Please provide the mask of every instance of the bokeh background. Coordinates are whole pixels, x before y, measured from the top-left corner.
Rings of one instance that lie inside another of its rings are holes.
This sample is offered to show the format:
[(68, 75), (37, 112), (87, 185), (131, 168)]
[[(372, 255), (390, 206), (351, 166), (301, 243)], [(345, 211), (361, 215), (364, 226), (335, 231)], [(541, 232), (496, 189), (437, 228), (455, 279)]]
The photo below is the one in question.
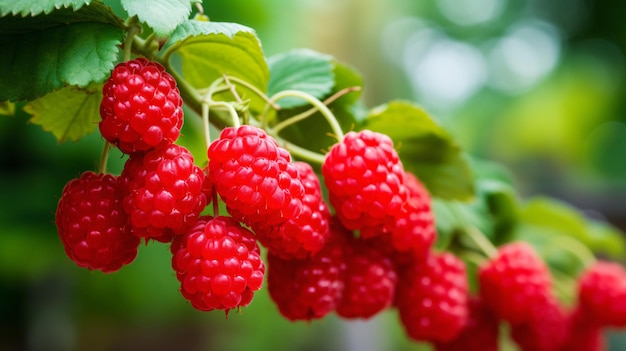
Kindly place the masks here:
[[(544, 194), (564, 200), (590, 215), (626, 229), (626, 101), (625, 76), (626, 24), (623, 20), (626, 3), (617, 1), (563, 0), (204, 0), (205, 11), (212, 20), (236, 22), (256, 28), (267, 56), (294, 48), (306, 47), (332, 55), (362, 72), (365, 81), (364, 104), (370, 108), (393, 99), (409, 99), (423, 106), (451, 132), (468, 153), (506, 165), (513, 174), (522, 197)], [(107, 275), (80, 269), (66, 258), (54, 227), (54, 210), (64, 184), (84, 171), (96, 168), (103, 142), (96, 133), (76, 143), (57, 144), (52, 135), (27, 122), (29, 116), (19, 111), (14, 117), (0, 117), (0, 337), (0, 350), (93, 350), (97, 351), (164, 350), (430, 350), (427, 346), (409, 342), (400, 328), (395, 312), (387, 312), (368, 322), (343, 322), (333, 316), (311, 323), (291, 323), (281, 318), (264, 290), (257, 294), (253, 303), (239, 313), (232, 311), (226, 319), (222, 312), (203, 313), (194, 310), (179, 294), (167, 246), (156, 244), (141, 246), (136, 261), (115, 274)], [(608, 331), (610, 350), (626, 350), (623, 334)], [(123, 161), (120, 153), (110, 155), (110, 171), (120, 173)], [(193, 123), (186, 124), (185, 139), (197, 138)]]

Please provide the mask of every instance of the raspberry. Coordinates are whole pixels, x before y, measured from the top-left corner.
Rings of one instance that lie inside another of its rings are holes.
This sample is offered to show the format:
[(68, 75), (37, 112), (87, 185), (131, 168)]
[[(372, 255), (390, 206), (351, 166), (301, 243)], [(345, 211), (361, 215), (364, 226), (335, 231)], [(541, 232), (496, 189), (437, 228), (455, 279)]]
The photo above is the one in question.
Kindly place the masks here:
[(589, 321), (584, 312), (581, 312), (580, 308), (576, 308), (568, 317), (568, 332), (567, 337), (563, 346), (559, 351), (602, 351), (606, 349), (604, 337), (599, 326)]
[(248, 125), (244, 125), (237, 128), (229, 127), (223, 129), (219, 138), (212, 143), (208, 149), (209, 165), (209, 174), (217, 192), (225, 203), (230, 214), (236, 219), (250, 226), (257, 224), (271, 226), (283, 223), (298, 216), (302, 209), (302, 201), (305, 191), (298, 175), (298, 169), (291, 162), (291, 158), (287, 150), (278, 146), (277, 142), (261, 129)]
[(123, 195), (118, 178), (111, 175), (97, 174), (89, 171), (82, 174), (80, 178), (74, 179), (67, 183), (63, 190), (56, 213), (56, 224), (59, 236), (63, 244), (68, 257), (79, 266), (110, 273), (119, 270), (123, 265), (131, 263), (136, 257), (140, 239), (131, 234), (127, 216), (122, 207)]
[(407, 198), (407, 191), (403, 184), (404, 169), (397, 153), (393, 147), (393, 142), (388, 136), (367, 130), (347, 133), (342, 141), (334, 145), (326, 155), (322, 168), (322, 172), (329, 194), (329, 199), (343, 225), (350, 230), (358, 230), (370, 227), (382, 227), (383, 230), (370, 230), (361, 234), (362, 237), (380, 234), (395, 224), (395, 218), (400, 211)]
[(186, 234), (175, 237), (171, 245), (172, 259), (172, 266), (181, 285), (181, 294), (198, 310), (207, 311), (218, 309), (228, 311), (233, 308), (246, 306), (251, 302), (254, 292), (260, 289), (263, 283), (265, 268), (260, 256), (260, 250), (252, 233), (230, 217), (218, 216), (219, 217), (202, 216)]
[(341, 300), (336, 310), (337, 314), (345, 318), (369, 318), (388, 307), (392, 304), (395, 293), (398, 277), (391, 259), (383, 255), (376, 246), (371, 246), (369, 241), (347, 238), (349, 248), (345, 254), (346, 258), (345, 289)]
[(466, 270), (463, 262), (449, 252), (439, 254), (431, 253), (424, 262), (417, 263), (400, 272), (395, 303), (399, 311), (400, 319), (409, 337), (418, 341), (445, 342), (453, 340), (460, 332), (468, 320), (468, 286), (466, 278)]
[(103, 97), (100, 107), (100, 112), (102, 120), (99, 124), (100, 132), (105, 139), (119, 147), (124, 153), (133, 153), (167, 146), (178, 139), (183, 122), (182, 100), (174, 78), (159, 64), (142, 58), (138, 58), (117, 65), (103, 87)]
[(130, 216), (133, 234), (139, 237), (155, 239), (161, 241), (171, 240), (173, 234), (181, 234), (195, 222), (206, 204), (206, 199), (202, 189), (204, 178), (204, 174), (200, 168), (194, 165), (193, 157), (187, 149), (176, 144), (172, 144), (162, 149), (155, 149), (144, 154), (133, 154), (126, 163), (121, 176), (128, 194), (124, 199), (124, 209)]
[(435, 343), (435, 347), (436, 351), (498, 351), (499, 324), (497, 319), (478, 298), (473, 297), (468, 300), (469, 314), (467, 321), (462, 330), (455, 338), (448, 342), (439, 342)]
[(536, 306), (541, 306), (546, 300), (550, 300), (550, 294), (551, 284), (549, 272), (546, 266), (530, 245), (520, 242), (515, 242), (500, 247), (497, 256), (479, 269), (479, 281), (481, 298), (494, 312), (500, 318), (514, 324), (521, 324), (533, 321), (533, 311)]
[(559, 350), (564, 343), (568, 332), (568, 324), (567, 317), (564, 310), (553, 300), (549, 300), (540, 306), (529, 306), (532, 310), (534, 314), (531, 322), (511, 325), (511, 337), (520, 347), (520, 351), (552, 351)]
[(272, 253), (284, 259), (303, 259), (315, 254), (323, 247), (329, 235), (329, 223), (330, 213), (327, 205), (322, 197), (319, 179), (309, 164), (302, 162), (293, 162), (298, 170), (300, 179), (304, 187), (305, 194), (302, 200), (302, 210), (299, 216), (279, 225), (271, 226), (255, 225), (253, 229), (259, 241)]
[(620, 265), (616, 263), (599, 261), (586, 270), (579, 278), (579, 301), (581, 312), (592, 321), (601, 326), (621, 327), (626, 326), (626, 270)]
[(341, 298), (344, 288), (344, 277), (346, 266), (343, 254), (346, 246), (342, 242), (344, 234), (337, 232), (337, 226), (331, 225), (331, 236), (322, 250), (310, 258), (302, 260), (285, 260), (268, 252), (268, 292), (282, 315), (290, 321), (319, 319), (324, 317), (336, 308)]
[(436, 231), (434, 221), (434, 216), (431, 207), (431, 202), (430, 195), (422, 184), (413, 174), (406, 172), (404, 175), (405, 185), (409, 193), (408, 198), (401, 213), (396, 217), (395, 226), (392, 231), (392, 243), (395, 249), (401, 252), (409, 252), (418, 259), (422, 259), (426, 257), (436, 238)]

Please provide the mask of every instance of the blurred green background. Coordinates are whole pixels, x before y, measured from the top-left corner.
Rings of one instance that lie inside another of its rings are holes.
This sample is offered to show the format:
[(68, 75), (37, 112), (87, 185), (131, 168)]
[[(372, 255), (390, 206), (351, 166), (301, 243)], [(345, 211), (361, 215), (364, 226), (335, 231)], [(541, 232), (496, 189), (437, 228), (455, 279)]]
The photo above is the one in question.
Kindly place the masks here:
[[(522, 198), (543, 193), (568, 202), (591, 216), (626, 229), (626, 122), (625, 76), (626, 24), (622, 19), (626, 3), (618, 1), (567, 0), (288, 0), (204, 0), (205, 11), (213, 21), (238, 22), (256, 29), (267, 56), (301, 46), (327, 53), (359, 70), (365, 79), (364, 102), (369, 108), (397, 98), (418, 102), (444, 125), (470, 154), (504, 164), (513, 172)], [(429, 350), (405, 339), (394, 312), (387, 312), (370, 321), (345, 323), (334, 316), (310, 323), (291, 323), (281, 318), (263, 289), (241, 313), (197, 312), (178, 294), (178, 284), (171, 268), (168, 247), (157, 244), (141, 246), (136, 261), (111, 276), (78, 268), (66, 258), (54, 225), (54, 210), (64, 184), (86, 170), (96, 169), (103, 142), (96, 133), (76, 143), (57, 144), (52, 135), (27, 122), (29, 117), (19, 110), (16, 116), (0, 118), (0, 227), (0, 350), (312, 350)], [(608, 332), (610, 350), (623, 350), (626, 346), (620, 333)], [(182, 143), (195, 143), (197, 121), (187, 122)], [(110, 157), (110, 171), (119, 174), (124, 160), (115, 151)]]

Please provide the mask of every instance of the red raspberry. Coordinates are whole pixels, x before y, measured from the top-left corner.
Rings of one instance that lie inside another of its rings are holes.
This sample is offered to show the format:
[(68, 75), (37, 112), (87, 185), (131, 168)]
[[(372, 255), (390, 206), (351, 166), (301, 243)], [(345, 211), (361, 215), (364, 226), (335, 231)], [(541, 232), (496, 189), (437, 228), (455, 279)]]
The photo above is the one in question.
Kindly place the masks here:
[(564, 346), (558, 351), (604, 351), (606, 348), (604, 337), (599, 326), (589, 321), (586, 315), (577, 308), (568, 317), (568, 334)]
[(436, 351), (498, 351), (499, 327), (499, 323), (497, 319), (485, 305), (477, 298), (471, 298), (468, 300), (469, 306), (469, 317), (461, 332), (452, 340), (448, 342), (439, 342), (435, 343), (435, 347)]
[(248, 125), (244, 125), (237, 128), (228, 127), (222, 130), (220, 137), (211, 144), (208, 150), (209, 164), (209, 174), (217, 192), (225, 203), (230, 214), (236, 219), (250, 226), (257, 224), (270, 226), (280, 224), (297, 217), (302, 209), (302, 201), (305, 191), (298, 175), (298, 169), (291, 162), (291, 158), (287, 150), (278, 146), (277, 142), (261, 129)]
[(119, 270), (123, 265), (131, 263), (136, 257), (140, 239), (131, 234), (127, 216), (122, 207), (123, 195), (118, 178), (111, 175), (97, 174), (90, 172), (85, 172), (80, 177), (67, 183), (63, 190), (56, 213), (56, 224), (59, 236), (64, 246), (67, 256), (79, 266), (108, 273)]
[(531, 322), (511, 325), (511, 337), (519, 346), (521, 351), (552, 351), (559, 350), (563, 345), (567, 337), (568, 329), (568, 323), (565, 311), (554, 300), (550, 300), (540, 306), (529, 306), (533, 311), (534, 315)]
[(395, 226), (392, 231), (392, 243), (395, 249), (401, 252), (409, 252), (417, 259), (422, 259), (426, 257), (436, 238), (436, 233), (434, 217), (431, 207), (431, 199), (429, 193), (419, 180), (411, 173), (405, 172), (405, 185), (409, 192), (408, 198), (401, 213), (397, 216)]
[(579, 278), (579, 302), (581, 311), (586, 317), (600, 326), (622, 327), (626, 326), (626, 270), (620, 265), (616, 263), (600, 261), (588, 268)]
[(395, 220), (407, 198), (407, 191), (403, 184), (404, 169), (391, 140), (388, 136), (367, 130), (357, 132), (348, 132), (342, 141), (334, 145), (326, 155), (322, 168), (325, 183), (328, 189), (330, 201), (343, 225), (350, 230), (359, 230), (370, 227), (382, 227), (383, 230), (372, 230), (362, 233), (362, 237), (380, 234), (395, 225)]
[(263, 283), (265, 268), (260, 256), (260, 251), (253, 234), (234, 219), (222, 216), (216, 217), (204, 216), (199, 218), (195, 225), (186, 234), (175, 237), (171, 245), (172, 259), (172, 266), (181, 285), (181, 293), (196, 309), (206, 311), (217, 309), (228, 311), (233, 308), (246, 306), (251, 302), (254, 292), (260, 289)]
[(369, 318), (388, 307), (392, 304), (395, 294), (398, 277), (391, 259), (382, 254), (376, 246), (371, 246), (369, 241), (350, 238), (346, 240), (349, 246), (345, 253), (346, 259), (345, 288), (342, 298), (336, 310), (337, 314), (345, 318)]
[(255, 225), (253, 229), (259, 241), (273, 254), (285, 259), (303, 259), (315, 254), (323, 247), (329, 235), (329, 225), (330, 213), (327, 205), (322, 197), (320, 183), (318, 178), (309, 164), (302, 162), (293, 162), (298, 170), (300, 179), (304, 187), (305, 194), (302, 200), (302, 210), (300, 215), (282, 224), (273, 226)]
[(446, 252), (441, 254), (431, 253), (424, 262), (417, 263), (400, 272), (395, 303), (399, 311), (401, 321), (409, 337), (418, 341), (445, 342), (453, 340), (461, 331), (467, 321), (468, 315), (468, 287), (464, 262), (450, 253)]
[(206, 205), (206, 199), (202, 189), (204, 178), (204, 174), (200, 168), (194, 165), (193, 157), (187, 149), (176, 144), (172, 144), (165, 148), (152, 150), (144, 154), (133, 154), (126, 163), (121, 176), (128, 193), (124, 200), (124, 209), (130, 216), (133, 234), (139, 237), (155, 239), (161, 241), (171, 240), (173, 234), (181, 234), (195, 222)]
[(480, 268), (479, 273), (480, 294), (482, 299), (494, 312), (500, 318), (514, 324), (521, 324), (533, 321), (533, 312), (536, 306), (541, 306), (546, 301), (551, 299), (551, 282), (549, 272), (546, 266), (530, 245), (520, 242), (516, 242), (499, 247), (497, 256)]
[(131, 153), (165, 147), (178, 139), (183, 122), (182, 100), (174, 78), (159, 64), (142, 58), (138, 58), (117, 65), (103, 87), (103, 97), (100, 107), (100, 112), (102, 120), (99, 124), (100, 132), (105, 139), (119, 147), (125, 153)]
[(343, 234), (337, 232), (337, 226), (331, 225), (331, 236), (322, 250), (310, 258), (302, 260), (284, 260), (268, 252), (268, 292), (282, 315), (290, 321), (319, 319), (324, 317), (336, 308), (341, 298), (344, 288), (345, 261), (343, 257), (345, 246), (342, 242)]

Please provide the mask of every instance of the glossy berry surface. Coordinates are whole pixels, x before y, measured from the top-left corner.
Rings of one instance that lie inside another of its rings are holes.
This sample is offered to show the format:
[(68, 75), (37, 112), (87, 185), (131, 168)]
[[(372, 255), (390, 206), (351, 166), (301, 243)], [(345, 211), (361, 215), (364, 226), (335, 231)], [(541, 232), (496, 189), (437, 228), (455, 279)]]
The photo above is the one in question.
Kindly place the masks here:
[(447, 342), (438, 342), (434, 345), (436, 351), (498, 351), (499, 327), (499, 321), (487, 307), (477, 298), (470, 298), (468, 302), (469, 310), (469, 315), (467, 321), (458, 335), (453, 339)]
[(581, 313), (596, 324), (603, 326), (622, 327), (626, 326), (626, 271), (620, 264), (609, 262), (599, 261), (587, 269), (579, 278), (579, 302)]
[(345, 288), (342, 298), (336, 310), (337, 314), (342, 317), (351, 319), (355, 318), (368, 319), (390, 306), (394, 299), (398, 277), (392, 260), (365, 240), (354, 239), (345, 241), (349, 244), (345, 250), (346, 263)]
[(194, 165), (193, 155), (184, 147), (173, 144), (165, 148), (152, 150), (144, 154), (139, 154), (131, 156), (125, 165), (121, 176), (127, 193), (124, 199), (124, 209), (130, 216), (133, 234), (142, 238), (148, 238), (164, 241), (171, 240), (173, 234), (181, 234), (195, 222), (206, 205), (206, 197), (202, 190), (204, 181), (204, 174), (200, 168)]
[(302, 202), (305, 192), (296, 168), (291, 161), (288, 151), (278, 145), (274, 139), (266, 134), (262, 129), (247, 124), (236, 128), (228, 127), (222, 130), (219, 139), (212, 142), (208, 150), (209, 164), (209, 174), (217, 192), (226, 205), (229, 212), (234, 218), (250, 226), (257, 224), (268, 226), (281, 224), (300, 215), (303, 206)]
[(329, 236), (330, 231), (329, 227), (330, 213), (328, 206), (322, 197), (319, 179), (309, 164), (302, 162), (293, 162), (294, 166), (298, 169), (300, 180), (304, 187), (305, 194), (302, 200), (302, 209), (300, 215), (281, 224), (272, 226), (260, 225), (254, 225), (254, 231), (262, 245), (268, 248), (269, 252), (284, 259), (304, 259), (313, 255), (320, 251)]
[(100, 108), (101, 121), (99, 125), (100, 132), (105, 139), (119, 147), (124, 153), (134, 153), (167, 146), (178, 139), (183, 122), (182, 100), (174, 78), (159, 64), (143, 58), (139, 58), (118, 64), (111, 73), (111, 77), (106, 81), (103, 87), (103, 97)]
[(547, 267), (531, 246), (525, 243), (516, 242), (501, 246), (498, 250), (498, 255), (481, 267), (479, 271), (479, 279), (481, 299), (491, 308), (498, 317), (514, 324), (533, 322), (533, 309), (551, 299), (551, 282), (549, 272)]
[(468, 286), (465, 266), (463, 262), (450, 253), (445, 252), (441, 254), (431, 253), (424, 262), (415, 263), (404, 270), (400, 272), (395, 304), (398, 309), (401, 321), (408, 336), (417, 341), (446, 342), (455, 338), (466, 324), (469, 312), (468, 307)]
[(285, 260), (268, 253), (268, 291), (272, 300), (276, 305), (280, 313), (286, 318), (293, 321), (319, 319), (324, 317), (335, 310), (340, 301), (345, 287), (344, 278), (346, 266), (344, 258), (344, 245), (341, 241), (341, 235), (331, 230), (331, 237), (322, 250), (310, 258), (302, 260)]
[(197, 310), (208, 311), (216, 309), (227, 311), (234, 308), (247, 306), (251, 301), (255, 292), (262, 287), (264, 277), (265, 267), (260, 255), (260, 250), (252, 233), (230, 217), (218, 217), (202, 216), (196, 223), (185, 235), (175, 237), (171, 245), (172, 259), (172, 266), (181, 285), (181, 293)]
[(131, 234), (127, 216), (122, 207), (123, 195), (118, 178), (111, 175), (97, 174), (89, 171), (83, 173), (80, 177), (70, 181), (65, 186), (56, 211), (56, 225), (67, 256), (79, 266), (108, 273), (119, 270), (123, 265), (131, 263), (136, 257), (139, 243), (139, 239)]
[(562, 348), (568, 335), (568, 322), (565, 310), (554, 300), (549, 300), (541, 306), (532, 306), (534, 315), (530, 322), (511, 325), (511, 338), (519, 347), (521, 351), (553, 351)]
[(357, 132), (350, 132), (346, 134), (344, 139), (331, 147), (325, 158), (322, 168), (322, 172), (329, 194), (329, 199), (343, 225), (350, 230), (358, 230), (370, 227), (381, 228), (364, 232), (364, 236), (381, 234), (395, 224), (395, 218), (400, 212), (407, 197), (407, 192), (403, 183), (404, 168), (389, 136), (367, 130)]

